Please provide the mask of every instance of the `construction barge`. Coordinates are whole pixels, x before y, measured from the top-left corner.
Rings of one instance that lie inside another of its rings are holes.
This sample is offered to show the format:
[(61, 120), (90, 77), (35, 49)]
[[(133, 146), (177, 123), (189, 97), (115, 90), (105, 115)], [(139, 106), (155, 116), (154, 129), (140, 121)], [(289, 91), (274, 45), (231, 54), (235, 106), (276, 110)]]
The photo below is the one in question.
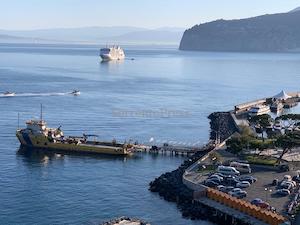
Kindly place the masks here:
[(19, 129), (16, 131), (16, 135), (22, 147), (32, 148), (53, 151), (63, 151), (69, 153), (79, 153), (98, 154), (121, 155), (127, 155), (131, 153), (130, 149), (132, 149), (133, 145), (126, 143), (117, 143), (114, 139), (110, 142), (100, 141), (92, 141), (87, 138), (92, 137), (96, 137), (96, 135), (84, 135), (79, 137), (77, 136), (64, 136), (63, 132), (60, 127), (56, 128), (49, 128), (44, 120), (40, 119), (41, 120), (30, 120), (26, 122), (27, 127), (23, 129)]

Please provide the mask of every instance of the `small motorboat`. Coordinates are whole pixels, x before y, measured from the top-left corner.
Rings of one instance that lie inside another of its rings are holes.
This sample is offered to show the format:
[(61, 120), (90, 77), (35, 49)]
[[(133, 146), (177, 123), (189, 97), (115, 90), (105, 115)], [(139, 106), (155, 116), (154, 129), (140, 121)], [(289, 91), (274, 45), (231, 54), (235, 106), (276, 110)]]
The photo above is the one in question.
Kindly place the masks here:
[(78, 90), (74, 90), (70, 93), (75, 96), (76, 96), (80, 95), (80, 91)]
[(4, 96), (11, 97), (16, 95), (14, 94), (16, 93), (7, 91), (3, 93)]

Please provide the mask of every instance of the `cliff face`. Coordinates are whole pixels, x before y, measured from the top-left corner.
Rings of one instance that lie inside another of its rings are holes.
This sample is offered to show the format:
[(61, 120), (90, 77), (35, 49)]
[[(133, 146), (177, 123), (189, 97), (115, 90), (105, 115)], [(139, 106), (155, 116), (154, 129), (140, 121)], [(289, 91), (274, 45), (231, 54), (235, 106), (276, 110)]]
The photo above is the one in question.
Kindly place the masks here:
[(246, 19), (236, 20), (219, 20), (203, 24), (197, 25), (185, 31), (181, 41), (179, 49), (182, 50), (209, 51), (237, 51), (260, 52), (271, 52), (294, 51), (300, 51), (300, 11), (298, 10), (287, 13), (265, 15)]

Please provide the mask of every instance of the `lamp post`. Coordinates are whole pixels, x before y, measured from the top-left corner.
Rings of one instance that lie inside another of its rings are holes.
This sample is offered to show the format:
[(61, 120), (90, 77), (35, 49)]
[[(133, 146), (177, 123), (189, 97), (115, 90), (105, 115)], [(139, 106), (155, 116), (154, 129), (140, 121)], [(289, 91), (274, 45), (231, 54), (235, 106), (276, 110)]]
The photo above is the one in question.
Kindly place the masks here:
[(268, 202), (268, 193), (272, 194), (270, 193), (272, 193), (272, 189), (265, 188), (264, 191), (265, 189), (266, 196), (265, 201)]

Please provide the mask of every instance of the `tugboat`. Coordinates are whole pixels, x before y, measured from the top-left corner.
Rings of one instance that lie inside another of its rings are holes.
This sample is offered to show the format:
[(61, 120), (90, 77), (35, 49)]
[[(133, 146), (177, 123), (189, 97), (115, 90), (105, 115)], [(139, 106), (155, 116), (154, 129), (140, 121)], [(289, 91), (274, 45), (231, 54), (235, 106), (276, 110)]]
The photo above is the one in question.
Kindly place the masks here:
[(42, 118), (39, 120), (30, 120), (26, 122), (27, 127), (23, 129), (19, 129), (16, 131), (16, 135), (22, 146), (29, 148), (35, 148), (44, 150), (57, 151), (63, 151), (69, 153), (85, 153), (100, 154), (121, 155), (125, 155), (130, 154), (133, 146), (132, 144), (124, 143), (117, 143), (115, 139), (110, 142), (99, 141), (93, 140), (93, 141), (87, 139), (90, 137), (96, 137), (96, 135), (87, 135), (83, 134), (82, 136), (64, 136), (63, 132), (60, 127), (56, 128), (49, 128), (46, 123)]

